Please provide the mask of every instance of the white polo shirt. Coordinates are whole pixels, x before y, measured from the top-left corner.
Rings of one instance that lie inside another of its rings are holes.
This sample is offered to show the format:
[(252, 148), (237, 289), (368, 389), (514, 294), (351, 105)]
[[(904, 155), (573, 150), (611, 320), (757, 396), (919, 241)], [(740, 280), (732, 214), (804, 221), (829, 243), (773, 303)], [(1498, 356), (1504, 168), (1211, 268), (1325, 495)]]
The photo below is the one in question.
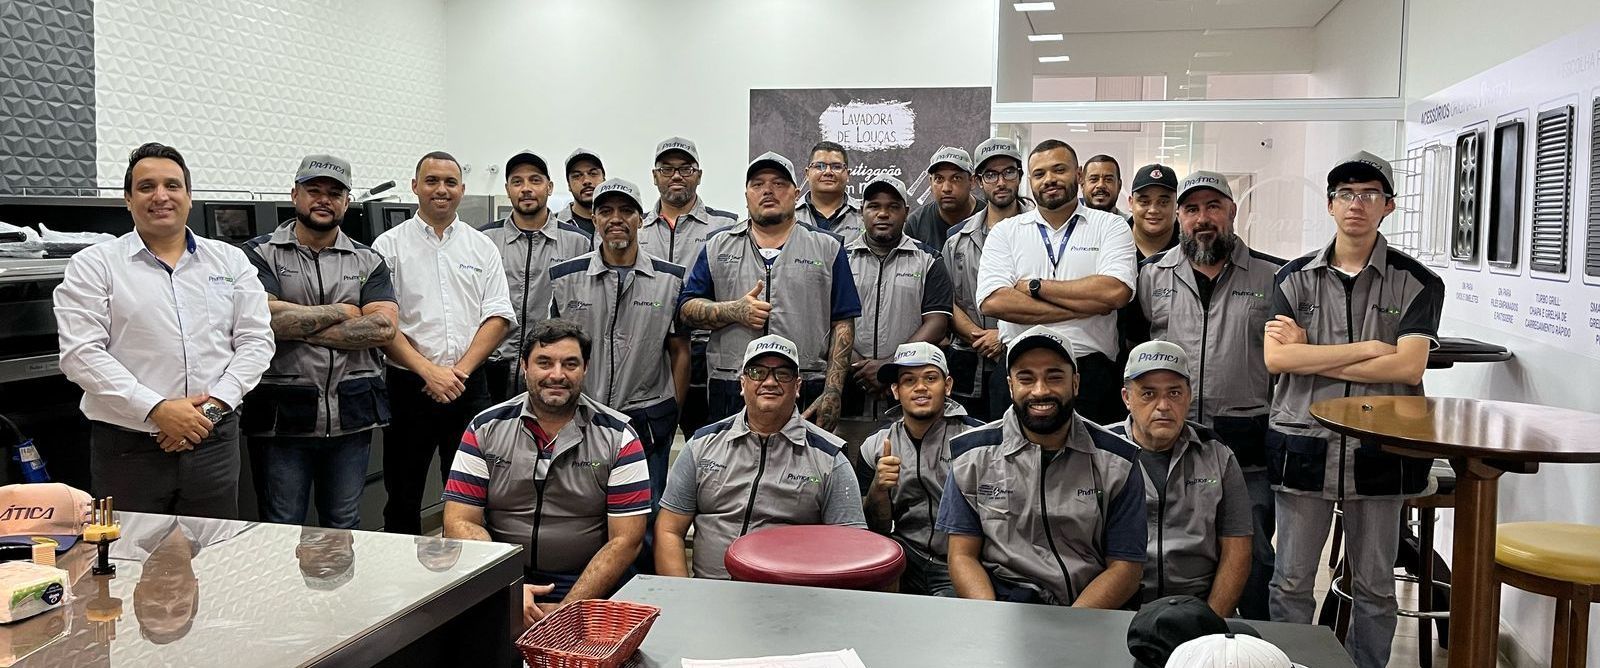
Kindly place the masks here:
[[(1127, 221), (1114, 214), (1088, 208), (1080, 204), (1068, 223), (1053, 231), (1037, 209), (1003, 220), (990, 230), (981, 255), (976, 291), (978, 305), (995, 292), (1025, 279), (1074, 280), (1101, 273), (1117, 279), (1136, 290), (1137, 270), (1134, 241)], [(1116, 311), (1107, 314), (1050, 324), (1070, 337), (1075, 358), (1097, 351), (1114, 359), (1118, 351)], [(1031, 326), (1000, 320), (999, 328), (1002, 341), (1008, 343)], [(1065, 252), (1059, 254), (1057, 263), (1052, 263), (1050, 254), (1059, 248), (1070, 229)]]
[[(509, 299), (509, 290), (499, 249), (488, 236), (457, 218), (445, 231), (442, 239), (420, 218), (414, 216), (379, 236), (372, 245), (388, 262), (399, 310), (399, 330), (411, 339), (420, 354), (433, 363), (448, 366), (458, 361), (466, 351), (481, 324), (490, 317), (501, 317), (514, 326), (517, 321)], [(391, 357), (389, 364), (400, 366)]]

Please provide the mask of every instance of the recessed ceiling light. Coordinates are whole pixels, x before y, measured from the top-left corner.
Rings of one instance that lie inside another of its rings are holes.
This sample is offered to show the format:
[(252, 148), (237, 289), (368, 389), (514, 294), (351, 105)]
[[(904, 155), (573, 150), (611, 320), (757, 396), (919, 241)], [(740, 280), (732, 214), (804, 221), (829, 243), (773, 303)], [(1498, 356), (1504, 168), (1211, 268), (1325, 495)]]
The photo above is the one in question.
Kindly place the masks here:
[(1218, 74), (1218, 71), (1206, 70), (1197, 70), (1191, 69), (1185, 71), (1186, 75), (1193, 76), (1205, 76)]
[(1038, 62), (1043, 63), (1051, 63), (1070, 62), (1070, 56), (1064, 55), (1057, 55), (1055, 56), (1042, 56), (1038, 58)]
[(1031, 42), (1050, 42), (1063, 41), (1064, 37), (1061, 33), (1056, 33), (1054, 34), (1032, 34), (1028, 35), (1028, 40)]
[(1178, 86), (1178, 90), (1194, 90), (1205, 89), (1209, 86), (1206, 84), (1183, 84)]
[(1013, 5), (1015, 10), (1020, 12), (1041, 11), (1052, 11), (1056, 9), (1054, 2), (1015, 2)]
[(1231, 51), (1202, 51), (1193, 53), (1195, 58), (1212, 58), (1231, 57), (1234, 53)]

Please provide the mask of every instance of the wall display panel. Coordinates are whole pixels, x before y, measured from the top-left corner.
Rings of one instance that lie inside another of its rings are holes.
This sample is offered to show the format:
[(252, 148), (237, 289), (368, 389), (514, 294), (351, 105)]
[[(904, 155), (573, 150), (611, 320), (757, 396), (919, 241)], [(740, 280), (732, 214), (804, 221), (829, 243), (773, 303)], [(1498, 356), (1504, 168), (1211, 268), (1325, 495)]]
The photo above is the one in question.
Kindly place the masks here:
[(94, 4), (91, 0), (6, 0), (0, 3), (0, 194), (23, 195), (75, 195), (95, 185), (96, 99)]
[(1523, 148), (1526, 126), (1520, 120), (1502, 122), (1495, 127), (1493, 151), (1494, 158), (1490, 180), (1490, 195), (1486, 253), (1490, 264), (1502, 267), (1514, 267), (1518, 261), (1517, 244), (1519, 237), (1521, 219), (1520, 215), (1523, 186)]
[[(1476, 322), (1504, 336), (1488, 340), (1516, 349), (1519, 341), (1533, 341), (1600, 361), (1600, 175), (1594, 167), (1600, 164), (1600, 58), (1594, 58), (1594, 44), (1600, 43), (1600, 24), (1556, 40), (1408, 105), (1405, 144), (1407, 153), (1440, 144), (1453, 146), (1450, 263), (1436, 269), (1446, 285), (1445, 321)], [(1582, 271), (1576, 270), (1572, 259), (1582, 256)], [(1573, 231), (1574, 221), (1582, 221), (1581, 230)]]
[(1572, 155), (1574, 108), (1570, 105), (1564, 105), (1540, 113), (1537, 118), (1532, 156), (1533, 162), (1532, 215), (1530, 225), (1530, 266), (1532, 270), (1565, 274), (1567, 268), (1572, 180)]
[(1482, 173), (1479, 167), (1482, 163), (1484, 132), (1480, 129), (1458, 135), (1456, 142), (1454, 220), (1452, 235), (1452, 257), (1456, 260), (1474, 264), (1478, 257), (1478, 244), (1481, 203), (1479, 195), (1482, 190)]

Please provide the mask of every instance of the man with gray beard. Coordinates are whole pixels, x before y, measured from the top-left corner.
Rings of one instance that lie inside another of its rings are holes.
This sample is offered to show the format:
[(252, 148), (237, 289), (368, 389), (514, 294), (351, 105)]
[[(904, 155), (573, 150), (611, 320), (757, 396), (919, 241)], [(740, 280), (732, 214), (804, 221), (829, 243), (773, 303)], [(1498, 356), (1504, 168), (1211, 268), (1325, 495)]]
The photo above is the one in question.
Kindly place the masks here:
[(1163, 340), (1180, 345), (1190, 358), (1192, 399), (1188, 419), (1214, 430), (1221, 441), (1230, 447), (1243, 471), (1253, 511), (1254, 525), (1251, 572), (1239, 603), (1240, 615), (1252, 619), (1267, 620), (1267, 587), (1273, 572), (1274, 502), (1266, 474), (1265, 440), (1272, 379), (1265, 367), (1263, 348), (1264, 327), (1271, 318), (1269, 303), (1275, 274), (1285, 261), (1250, 249), (1233, 231), (1237, 208), (1225, 176), (1202, 170), (1186, 177), (1178, 187), (1179, 246), (1150, 257), (1139, 269), (1135, 322), (1127, 333), (1134, 341)]

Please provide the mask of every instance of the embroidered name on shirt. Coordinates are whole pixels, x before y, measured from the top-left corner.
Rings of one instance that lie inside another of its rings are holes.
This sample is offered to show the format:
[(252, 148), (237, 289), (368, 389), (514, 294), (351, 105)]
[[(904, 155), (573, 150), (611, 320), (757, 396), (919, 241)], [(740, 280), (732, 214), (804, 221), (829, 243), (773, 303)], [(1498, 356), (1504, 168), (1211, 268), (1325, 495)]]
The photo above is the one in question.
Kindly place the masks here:
[(590, 303), (577, 300), (569, 300), (566, 304), (564, 308), (569, 311), (580, 311), (589, 309), (591, 305)]
[(716, 260), (720, 263), (736, 263), (742, 260), (742, 254), (720, 253), (716, 256)]
[(1190, 486), (1199, 484), (1210, 485), (1215, 485), (1219, 483), (1219, 480), (1215, 478), (1193, 478), (1191, 479), (1186, 479), (1184, 482), (1186, 486)]
[(1301, 302), (1297, 308), (1298, 312), (1305, 315), (1313, 315), (1320, 307), (1320, 305), (1315, 303)]
[(1152, 293), (1152, 297), (1156, 299), (1161, 299), (1171, 297), (1175, 292), (1175, 288), (1155, 288)]
[(721, 471), (727, 467), (723, 464), (712, 460), (702, 459), (697, 462), (697, 469), (702, 473), (713, 473)]

